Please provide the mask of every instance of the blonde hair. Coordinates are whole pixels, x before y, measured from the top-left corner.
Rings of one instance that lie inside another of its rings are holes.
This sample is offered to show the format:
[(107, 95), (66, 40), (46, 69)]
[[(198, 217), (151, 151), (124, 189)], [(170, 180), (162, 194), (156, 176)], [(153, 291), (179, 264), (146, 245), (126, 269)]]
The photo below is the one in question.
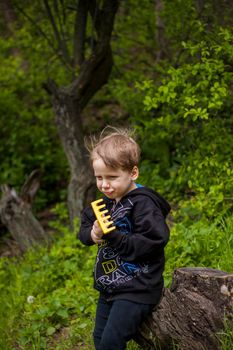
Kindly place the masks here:
[(92, 163), (97, 158), (101, 158), (105, 164), (105, 165), (114, 169), (119, 168), (123, 170), (131, 171), (134, 166), (138, 166), (140, 158), (140, 148), (139, 146), (132, 136), (132, 131), (128, 129), (117, 128), (110, 126), (106, 126), (102, 131), (98, 138), (94, 137), (90, 137), (90, 143), (87, 147), (90, 153), (90, 159)]

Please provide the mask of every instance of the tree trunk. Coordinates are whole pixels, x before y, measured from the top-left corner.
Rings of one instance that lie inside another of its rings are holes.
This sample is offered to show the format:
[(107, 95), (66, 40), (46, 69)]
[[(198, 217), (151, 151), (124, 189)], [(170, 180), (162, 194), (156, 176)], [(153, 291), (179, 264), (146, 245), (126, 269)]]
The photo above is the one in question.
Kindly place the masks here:
[(219, 350), (220, 346), (216, 333), (224, 328), (224, 318), (232, 315), (233, 297), (233, 275), (225, 272), (208, 268), (180, 268), (174, 272), (172, 284), (170, 289), (165, 289), (163, 298), (157, 308), (141, 327), (137, 341), (142, 345), (143, 349), (167, 350), (172, 349), (172, 345), (177, 344), (181, 350)]
[[(104, 0), (100, 8), (97, 2), (93, 1), (88, 2), (88, 10), (92, 18), (93, 26), (96, 32), (97, 37), (88, 60), (77, 60), (81, 63), (79, 76), (73, 80), (68, 87), (58, 88), (55, 82), (50, 80), (45, 86), (46, 90), (51, 94), (53, 107), (55, 113), (56, 123), (61, 141), (70, 166), (71, 176), (68, 191), (68, 204), (71, 227), (73, 227), (74, 218), (79, 217), (84, 206), (95, 198), (96, 190), (94, 177), (90, 168), (87, 151), (84, 146), (84, 137), (82, 116), (82, 112), (90, 100), (101, 88), (108, 81), (113, 64), (112, 55), (110, 44), (111, 36), (115, 15), (119, 5), (119, 0)], [(76, 32), (76, 37), (83, 37), (85, 29), (75, 25), (76, 29), (82, 30), (82, 35)], [(84, 0), (81, 0), (79, 8), (80, 8)], [(83, 53), (80, 57), (86, 57)], [(82, 22), (86, 25), (86, 20)], [(81, 18), (77, 17), (77, 20)]]
[(44, 231), (38, 220), (34, 216), (32, 212), (32, 202), (34, 198), (39, 187), (39, 171), (33, 171), (28, 178), (22, 188), (20, 196), (18, 195), (14, 189), (10, 188), (6, 185), (0, 186), (3, 194), (0, 203), (0, 217), (2, 222), (7, 228), (17, 243), (21, 251), (24, 252), (30, 247), (36, 243), (44, 242), (48, 240), (48, 235)]
[(89, 158), (86, 150), (84, 146), (84, 138), (81, 114), (81, 109), (78, 101), (68, 88), (66, 90), (57, 87), (54, 82), (49, 81), (49, 90), (52, 94), (52, 101), (55, 114), (55, 120), (60, 138), (69, 163), (71, 175), (68, 190), (68, 205), (71, 227), (73, 227), (74, 218), (80, 215), (82, 208), (88, 204), (95, 197), (96, 189), (94, 178), (89, 163)]

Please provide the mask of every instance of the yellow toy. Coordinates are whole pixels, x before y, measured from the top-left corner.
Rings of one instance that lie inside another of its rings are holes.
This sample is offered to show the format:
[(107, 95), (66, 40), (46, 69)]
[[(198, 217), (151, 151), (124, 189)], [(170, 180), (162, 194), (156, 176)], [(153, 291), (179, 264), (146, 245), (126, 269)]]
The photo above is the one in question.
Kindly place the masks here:
[(108, 214), (108, 210), (107, 209), (103, 210), (100, 210), (106, 208), (106, 204), (100, 204), (103, 203), (103, 199), (101, 199), (91, 202), (92, 207), (96, 217), (102, 230), (104, 234), (106, 234), (112, 231), (117, 228), (114, 226), (112, 226), (113, 222), (108, 220), (112, 218), (111, 217), (110, 215), (105, 216), (105, 214)]

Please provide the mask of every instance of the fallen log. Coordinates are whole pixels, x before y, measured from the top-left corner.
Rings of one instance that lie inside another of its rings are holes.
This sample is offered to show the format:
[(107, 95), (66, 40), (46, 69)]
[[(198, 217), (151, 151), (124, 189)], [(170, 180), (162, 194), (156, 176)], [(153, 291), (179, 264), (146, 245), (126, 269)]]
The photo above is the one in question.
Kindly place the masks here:
[(222, 271), (209, 268), (179, 268), (174, 273), (172, 283), (170, 289), (165, 289), (163, 297), (160, 303), (149, 318), (143, 323), (140, 329), (137, 341), (143, 349), (166, 350), (172, 349), (175, 343), (176, 349), (185, 350), (220, 350), (219, 338), (216, 333), (224, 329), (224, 320), (232, 317), (233, 297), (233, 275)]
[(32, 211), (32, 206), (33, 200), (39, 188), (39, 184), (40, 174), (38, 170), (34, 170), (29, 176), (22, 187), (21, 192), (18, 196), (17, 192), (14, 189), (9, 187), (8, 185), (1, 185), (2, 196), (0, 202), (0, 217), (2, 222), (7, 228), (16, 242), (17, 242), (19, 247), (22, 252), (26, 251), (28, 248), (36, 243), (47, 242), (48, 236), (39, 222), (35, 217)]

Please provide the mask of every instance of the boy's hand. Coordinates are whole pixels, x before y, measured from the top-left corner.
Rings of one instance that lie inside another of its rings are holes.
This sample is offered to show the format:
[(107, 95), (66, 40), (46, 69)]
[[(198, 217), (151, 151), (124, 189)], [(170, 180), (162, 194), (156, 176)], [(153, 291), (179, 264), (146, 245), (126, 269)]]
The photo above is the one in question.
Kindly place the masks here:
[(91, 232), (91, 237), (93, 241), (97, 244), (99, 244), (103, 243), (104, 240), (102, 239), (103, 233), (103, 232), (100, 227), (98, 221), (96, 220), (93, 225)]

